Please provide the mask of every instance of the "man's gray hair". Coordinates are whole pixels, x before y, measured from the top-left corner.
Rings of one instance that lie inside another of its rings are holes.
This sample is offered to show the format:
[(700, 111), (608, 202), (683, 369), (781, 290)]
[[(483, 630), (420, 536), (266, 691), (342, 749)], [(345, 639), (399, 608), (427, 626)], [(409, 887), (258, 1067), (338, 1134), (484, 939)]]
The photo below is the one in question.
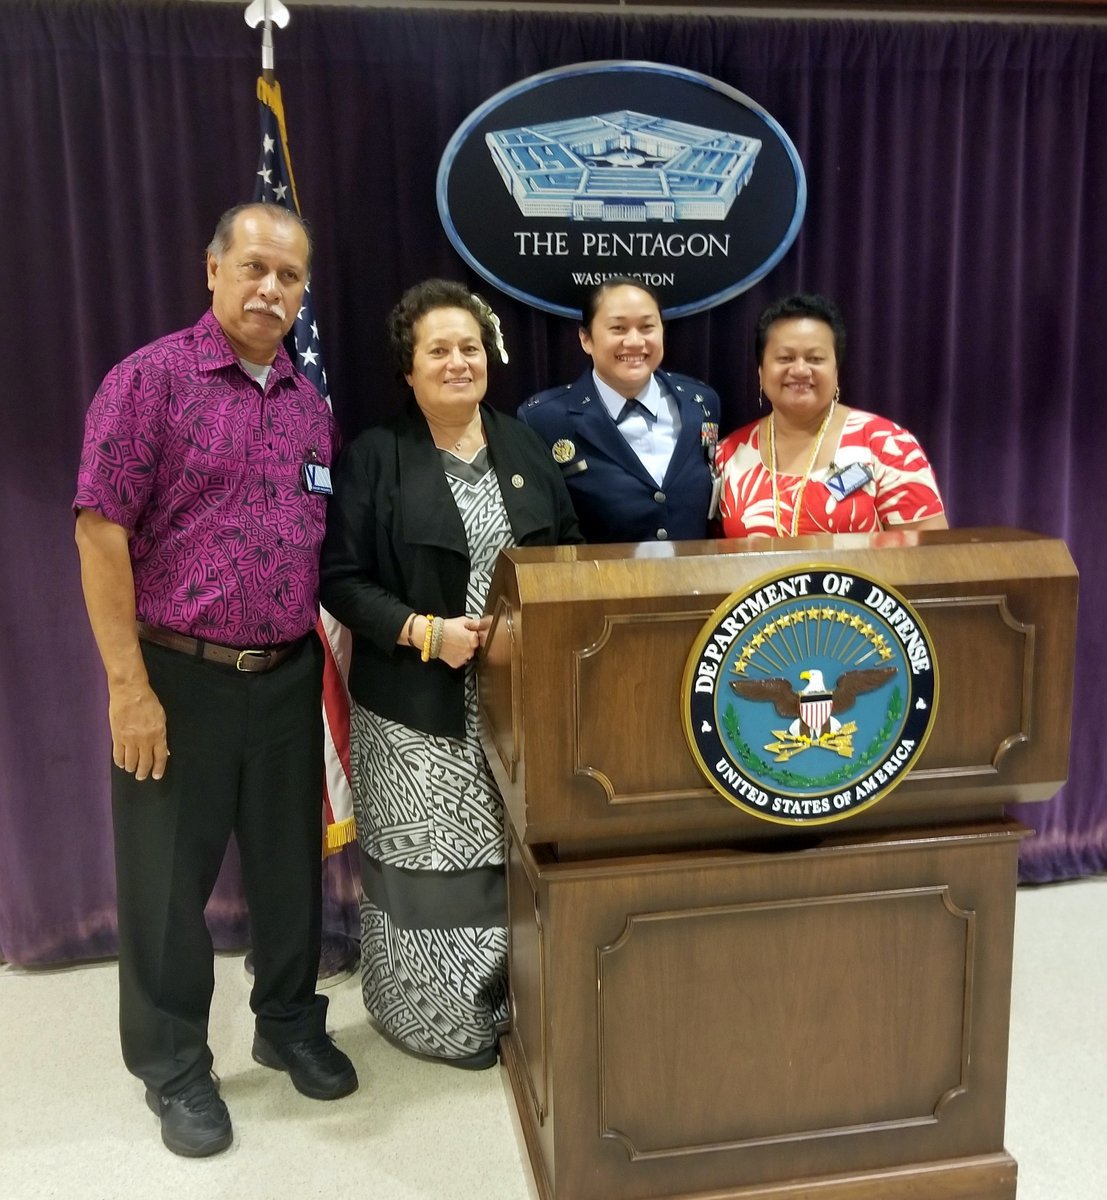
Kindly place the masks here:
[(225, 211), (220, 217), (211, 240), (206, 249), (217, 261), (221, 260), (233, 241), (235, 222), (240, 214), (250, 211), (256, 211), (268, 215), (275, 220), (298, 226), (304, 233), (308, 245), (307, 264), (309, 272), (314, 251), (314, 243), (310, 227), (297, 213), (281, 205), (265, 201), (257, 201), (237, 205)]

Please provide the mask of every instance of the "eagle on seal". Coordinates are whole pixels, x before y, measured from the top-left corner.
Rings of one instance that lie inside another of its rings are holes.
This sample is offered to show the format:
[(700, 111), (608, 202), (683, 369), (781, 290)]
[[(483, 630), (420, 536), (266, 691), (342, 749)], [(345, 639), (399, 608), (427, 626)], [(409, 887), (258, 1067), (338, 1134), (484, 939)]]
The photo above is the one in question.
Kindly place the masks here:
[(739, 695), (749, 700), (771, 702), (780, 717), (794, 718), (788, 731), (792, 736), (804, 736), (816, 742), (824, 733), (837, 731), (842, 724), (832, 715), (850, 710), (858, 696), (875, 690), (897, 674), (895, 667), (879, 667), (846, 671), (840, 674), (833, 689), (827, 689), (821, 669), (812, 669), (801, 672), (800, 679), (807, 682), (802, 691), (796, 692), (787, 679), (780, 677), (758, 680), (732, 680), (729, 685)]

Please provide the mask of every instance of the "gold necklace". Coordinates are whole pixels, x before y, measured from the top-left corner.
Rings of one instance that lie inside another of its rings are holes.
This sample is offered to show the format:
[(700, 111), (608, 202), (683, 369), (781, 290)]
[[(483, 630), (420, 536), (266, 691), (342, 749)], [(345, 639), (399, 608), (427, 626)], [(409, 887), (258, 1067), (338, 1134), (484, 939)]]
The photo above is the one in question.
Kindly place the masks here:
[(790, 533), (786, 534), (781, 524), (780, 509), (780, 498), (777, 474), (775, 438), (775, 411), (770, 413), (768, 420), (769, 434), (770, 464), (774, 512), (774, 522), (778, 536), (797, 536), (799, 520), (803, 496), (809, 479), (817, 459), (826, 433), (833, 416), (837, 402), (834, 398), (820, 427), (813, 452), (803, 475), (794, 501)]

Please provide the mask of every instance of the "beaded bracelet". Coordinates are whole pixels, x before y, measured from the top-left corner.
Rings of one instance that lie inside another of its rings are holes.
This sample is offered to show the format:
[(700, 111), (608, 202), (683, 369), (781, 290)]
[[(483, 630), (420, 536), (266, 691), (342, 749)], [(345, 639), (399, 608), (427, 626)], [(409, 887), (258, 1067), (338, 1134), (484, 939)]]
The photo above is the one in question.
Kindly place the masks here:
[(436, 659), (440, 656), (444, 635), (444, 619), (440, 617), (435, 617), (433, 623), (433, 631), (430, 652), (431, 658)]
[(406, 630), (406, 640), (409, 646), (414, 649), (418, 648), (413, 640), (412, 636), (414, 623), (418, 615), (413, 611), (408, 620)]
[(426, 663), (431, 659), (431, 648), (435, 617), (431, 614), (426, 614), (426, 620), (427, 624), (422, 646), (421, 657), (422, 662)]

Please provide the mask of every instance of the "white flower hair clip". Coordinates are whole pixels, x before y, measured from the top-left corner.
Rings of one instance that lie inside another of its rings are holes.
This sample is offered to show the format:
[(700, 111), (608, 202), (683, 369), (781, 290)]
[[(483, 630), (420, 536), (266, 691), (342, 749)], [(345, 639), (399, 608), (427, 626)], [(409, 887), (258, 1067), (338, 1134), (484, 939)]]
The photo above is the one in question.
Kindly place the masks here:
[(509, 361), (509, 357), (505, 347), (499, 318), (482, 296), (476, 293), (471, 293), (482, 315), (492, 327), (495, 346), (501, 362), (506, 365)]

